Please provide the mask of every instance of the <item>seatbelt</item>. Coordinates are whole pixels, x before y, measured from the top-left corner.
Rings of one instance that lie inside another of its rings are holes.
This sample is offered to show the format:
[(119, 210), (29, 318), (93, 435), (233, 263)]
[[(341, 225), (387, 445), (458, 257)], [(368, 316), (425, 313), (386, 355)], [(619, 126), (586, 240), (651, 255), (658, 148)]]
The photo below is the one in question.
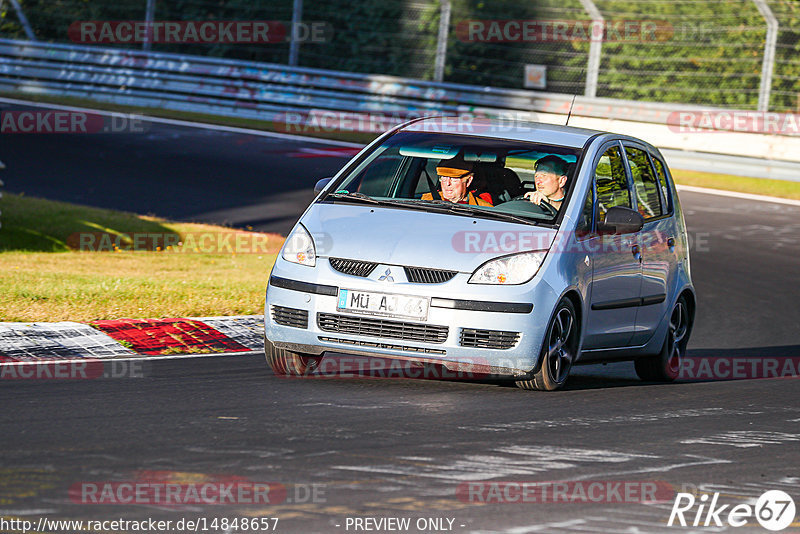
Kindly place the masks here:
[(426, 169), (423, 166), (423, 171), (425, 174), (427, 181), (433, 200), (441, 200), (441, 196), (440, 196), (437, 188), (435, 188), (432, 179)]

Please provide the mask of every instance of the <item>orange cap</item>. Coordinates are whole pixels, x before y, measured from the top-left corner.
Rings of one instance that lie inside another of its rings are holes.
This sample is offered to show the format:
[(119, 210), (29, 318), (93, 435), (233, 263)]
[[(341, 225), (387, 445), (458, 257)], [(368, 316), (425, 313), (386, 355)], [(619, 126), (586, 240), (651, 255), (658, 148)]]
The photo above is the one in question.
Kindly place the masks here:
[(468, 162), (458, 159), (452, 160), (441, 160), (436, 168), (437, 175), (455, 178), (463, 178), (473, 170), (473, 166), (471, 162)]

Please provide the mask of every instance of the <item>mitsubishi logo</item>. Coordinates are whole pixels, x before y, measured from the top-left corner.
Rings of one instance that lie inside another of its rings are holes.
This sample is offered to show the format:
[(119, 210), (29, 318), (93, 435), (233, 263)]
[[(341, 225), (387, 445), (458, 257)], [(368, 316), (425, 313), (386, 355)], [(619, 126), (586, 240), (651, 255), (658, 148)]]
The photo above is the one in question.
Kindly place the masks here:
[(393, 283), (394, 281), (393, 277), (391, 276), (391, 272), (390, 268), (387, 268), (384, 274), (385, 275), (383, 275), (379, 277), (379, 281), (384, 281)]

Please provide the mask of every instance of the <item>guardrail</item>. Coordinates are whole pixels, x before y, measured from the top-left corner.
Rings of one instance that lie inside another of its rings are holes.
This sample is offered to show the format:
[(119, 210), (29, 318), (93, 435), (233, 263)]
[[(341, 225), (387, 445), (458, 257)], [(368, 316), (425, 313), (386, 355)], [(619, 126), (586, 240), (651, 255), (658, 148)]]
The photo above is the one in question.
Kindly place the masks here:
[[(45, 93), (85, 98), (118, 104), (220, 115), (224, 116), (284, 122), (288, 112), (307, 113), (313, 109), (382, 117), (381, 126), (386, 127), (417, 116), (433, 114), (466, 114), (505, 118), (513, 117), (555, 123), (563, 121), (573, 102), (571, 95), (432, 82), (377, 75), (368, 75), (235, 60), (124, 49), (0, 39), (0, 91), (20, 93)], [(674, 128), (680, 112), (715, 113), (735, 113), (729, 110), (688, 105), (630, 101), (576, 96), (572, 108), (571, 125), (621, 132), (646, 138), (659, 147), (800, 162), (800, 132), (781, 135), (732, 131), (724, 135), (714, 135), (716, 126), (685, 134)]]
[[(368, 75), (194, 56), (120, 49), (0, 39), (0, 90), (25, 92), (44, 91), (103, 100), (111, 97), (116, 102), (208, 113), (211, 105), (215, 114), (265, 119), (265, 114), (322, 109), (359, 113), (405, 114), (442, 113), (480, 113), (492, 116), (512, 112), (567, 114), (574, 97), (569, 95), (412, 80), (388, 76)], [(700, 107), (635, 102), (607, 99), (589, 99), (577, 96), (573, 107), (572, 116), (579, 116), (665, 123), (673, 111)]]

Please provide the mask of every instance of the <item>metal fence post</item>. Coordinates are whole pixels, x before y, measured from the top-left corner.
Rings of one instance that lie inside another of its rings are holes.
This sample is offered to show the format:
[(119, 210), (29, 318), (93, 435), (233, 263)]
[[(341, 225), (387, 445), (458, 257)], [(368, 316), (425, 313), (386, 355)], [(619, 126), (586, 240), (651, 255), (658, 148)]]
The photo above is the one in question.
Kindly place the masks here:
[(441, 0), (440, 20), (438, 34), (435, 60), (434, 81), (439, 82), (443, 82), (445, 63), (446, 65), (447, 44), (451, 14), (451, 7), (450, 0)]
[(765, 0), (753, 0), (760, 13), (766, 19), (767, 27), (760, 85), (758, 103), (758, 111), (766, 113), (769, 109), (769, 104), (772, 78), (774, 69), (776, 44), (779, 25), (777, 20)]
[(289, 59), (288, 62), (289, 66), (297, 66), (299, 58), (299, 39), (297, 39), (297, 28), (302, 20), (302, 16), (303, 4), (302, 0), (294, 0), (292, 18), (290, 32), (289, 31), (290, 39)]
[(10, 0), (11, 4), (14, 8), (17, 14), (19, 20), (25, 31), (27, 38), (32, 41), (35, 41), (36, 39), (35, 35), (31, 27), (29, 22), (17, 0)]
[(592, 0), (580, 0), (583, 7), (592, 19), (592, 26), (590, 34), (590, 46), (588, 58), (585, 94), (586, 98), (592, 98), (596, 97), (599, 74), (600, 58), (604, 33), (604, 18)]
[(150, 50), (152, 42), (153, 32), (153, 27), (155, 4), (155, 0), (147, 0), (146, 9), (145, 19), (146, 27), (145, 37), (142, 46), (143, 50)]

